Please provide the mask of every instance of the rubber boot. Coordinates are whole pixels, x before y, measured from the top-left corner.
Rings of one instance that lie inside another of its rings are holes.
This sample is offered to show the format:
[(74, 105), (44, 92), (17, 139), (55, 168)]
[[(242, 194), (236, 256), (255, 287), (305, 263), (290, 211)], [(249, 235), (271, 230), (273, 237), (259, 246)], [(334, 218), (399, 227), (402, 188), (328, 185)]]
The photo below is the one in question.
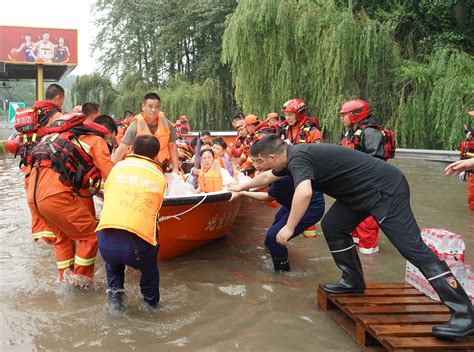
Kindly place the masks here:
[(110, 308), (115, 311), (122, 311), (123, 309), (123, 302), (124, 290), (113, 290), (110, 289), (107, 291), (108, 295), (108, 300)]
[(327, 243), (336, 264), (342, 271), (342, 276), (336, 284), (325, 284), (323, 287), (324, 291), (331, 293), (363, 293), (365, 289), (365, 283), (361, 264), (356, 247), (351, 237), (345, 238), (347, 239)]
[(272, 257), (272, 259), (274, 267), (275, 272), (287, 272), (291, 269), (289, 264), (288, 257)]
[(432, 332), (433, 336), (444, 339), (456, 338), (474, 335), (474, 310), (469, 298), (460, 284), (453, 275), (448, 266), (443, 260), (420, 268), (423, 274), (440, 297), (441, 302), (445, 304), (449, 309), (451, 313), (451, 317), (448, 323), (443, 325), (433, 327)]

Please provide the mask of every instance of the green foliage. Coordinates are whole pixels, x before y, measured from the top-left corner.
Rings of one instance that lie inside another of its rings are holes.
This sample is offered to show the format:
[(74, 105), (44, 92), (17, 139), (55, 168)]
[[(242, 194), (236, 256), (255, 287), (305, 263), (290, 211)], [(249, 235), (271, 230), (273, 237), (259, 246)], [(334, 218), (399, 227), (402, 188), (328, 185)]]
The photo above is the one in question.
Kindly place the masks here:
[[(474, 37), (471, 14), (474, 4), (468, 0), (258, 0), (195, 0), (96, 0), (96, 23), (100, 29), (94, 48), (102, 54), (102, 73), (79, 78), (72, 93), (77, 101), (95, 100), (100, 103), (104, 111), (121, 117), (124, 110), (139, 111), (142, 97), (148, 91), (158, 92), (162, 97), (162, 107), (172, 121), (183, 114), (189, 115), (193, 129), (218, 129), (228, 127), (222, 116), (241, 110), (263, 116), (272, 111), (279, 111), (283, 103), (290, 98), (299, 97), (305, 100), (313, 116), (318, 117), (330, 141), (334, 141), (341, 128), (337, 109), (345, 100), (357, 98), (368, 101), (376, 118), (394, 131), (400, 147), (452, 148), (463, 138), (462, 125), (468, 121), (466, 111), (473, 109), (474, 82), (473, 59)], [(110, 74), (120, 82), (117, 86), (109, 81)]]
[(119, 93), (114, 89), (110, 80), (104, 76), (97, 73), (95, 73), (88, 75), (78, 76), (76, 81), (71, 90), (71, 94), (73, 105), (81, 105), (85, 102), (92, 101), (100, 104), (102, 112), (110, 114), (113, 109), (113, 105), (116, 98)]
[(440, 49), (430, 56), (426, 64), (409, 61), (404, 62), (399, 69), (397, 76), (401, 87), (396, 118), (392, 122), (401, 145), (419, 148), (428, 147), (446, 149), (456, 148), (463, 137), (463, 125), (469, 122), (466, 112), (474, 106), (474, 60), (470, 55), (455, 50), (445, 49)]
[(293, 0), (263, 1), (257, 2), (246, 0), (240, 2), (230, 21), (224, 36), (223, 60), (231, 65), (235, 87), (236, 100), (246, 112), (254, 112), (262, 115), (280, 108), (283, 102), (296, 96), (304, 99), (325, 128), (332, 132), (333, 137), (340, 128), (337, 109), (345, 99), (358, 97), (371, 101), (381, 116), (386, 116), (391, 106), (384, 101), (387, 95), (395, 94), (392, 72), (400, 60), (397, 44), (393, 40), (394, 25), (390, 22), (380, 23), (369, 19), (363, 12), (355, 17), (349, 8), (343, 10), (333, 5), (331, 1)]
[(220, 81), (213, 79), (208, 79), (202, 84), (190, 84), (182, 77), (178, 77), (173, 81), (161, 92), (163, 111), (165, 111), (166, 115), (170, 120), (174, 121), (182, 115), (187, 115), (191, 126), (195, 130), (217, 130), (225, 128), (227, 124), (223, 117), (225, 116), (223, 95)]
[(162, 108), (169, 120), (174, 121), (183, 114), (188, 115), (190, 123), (194, 130), (209, 129), (226, 129), (228, 124), (223, 118), (225, 114), (224, 105), (225, 94), (222, 90), (221, 84), (218, 80), (209, 78), (201, 84), (196, 83), (192, 84), (187, 82), (183, 75), (169, 81), (167, 85), (161, 89), (157, 89), (142, 78), (138, 72), (128, 74), (120, 84), (114, 85), (106, 78), (97, 74), (78, 77), (76, 83), (72, 88), (72, 94), (77, 105), (89, 101), (99, 102), (103, 113), (116, 116), (120, 120), (126, 110), (130, 110), (137, 114), (141, 111), (141, 104), (144, 95), (149, 92), (155, 92), (160, 95), (162, 102)]

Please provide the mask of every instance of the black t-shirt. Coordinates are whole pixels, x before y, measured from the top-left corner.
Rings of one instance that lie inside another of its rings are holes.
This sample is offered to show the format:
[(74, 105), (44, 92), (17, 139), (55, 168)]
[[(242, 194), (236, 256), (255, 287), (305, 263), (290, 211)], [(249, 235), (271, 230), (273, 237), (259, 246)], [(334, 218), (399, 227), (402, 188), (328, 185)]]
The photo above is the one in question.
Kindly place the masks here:
[[(394, 193), (404, 176), (399, 169), (383, 161), (360, 152), (355, 151), (337, 145), (323, 144), (301, 144), (299, 145), (289, 145), (287, 151), (287, 168), (279, 172), (272, 171), (274, 175), (279, 176), (290, 174), (294, 181), (294, 187), (306, 180), (311, 180), (313, 191), (320, 191), (348, 205), (355, 210), (374, 213), (375, 208), (381, 208), (378, 203), (382, 198), (387, 199)], [(375, 211), (378, 215), (384, 216), (383, 210)]]

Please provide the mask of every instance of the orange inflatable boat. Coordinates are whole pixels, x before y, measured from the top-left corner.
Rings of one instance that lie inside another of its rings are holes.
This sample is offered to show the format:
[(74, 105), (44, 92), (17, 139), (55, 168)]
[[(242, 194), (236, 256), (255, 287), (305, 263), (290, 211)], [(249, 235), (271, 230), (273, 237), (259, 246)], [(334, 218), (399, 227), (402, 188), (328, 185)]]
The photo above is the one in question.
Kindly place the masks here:
[(226, 236), (234, 226), (236, 215), (238, 214), (241, 200), (230, 203), (231, 192), (223, 191), (221, 192), (203, 193), (184, 196), (166, 197), (159, 215), (159, 236), (158, 241), (160, 245), (159, 255), (159, 259), (164, 260), (169, 259), (186, 254), (203, 245), (213, 240)]

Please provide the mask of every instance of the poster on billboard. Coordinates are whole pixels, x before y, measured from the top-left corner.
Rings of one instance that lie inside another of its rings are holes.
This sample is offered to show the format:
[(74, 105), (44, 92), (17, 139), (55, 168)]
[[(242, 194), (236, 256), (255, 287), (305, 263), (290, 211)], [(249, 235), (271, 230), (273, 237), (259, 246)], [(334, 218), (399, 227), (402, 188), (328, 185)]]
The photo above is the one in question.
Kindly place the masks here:
[(28, 27), (0, 26), (0, 61), (30, 64), (42, 63), (47, 64), (74, 65), (78, 65), (77, 34), (77, 30), (71, 29), (36, 28)]

